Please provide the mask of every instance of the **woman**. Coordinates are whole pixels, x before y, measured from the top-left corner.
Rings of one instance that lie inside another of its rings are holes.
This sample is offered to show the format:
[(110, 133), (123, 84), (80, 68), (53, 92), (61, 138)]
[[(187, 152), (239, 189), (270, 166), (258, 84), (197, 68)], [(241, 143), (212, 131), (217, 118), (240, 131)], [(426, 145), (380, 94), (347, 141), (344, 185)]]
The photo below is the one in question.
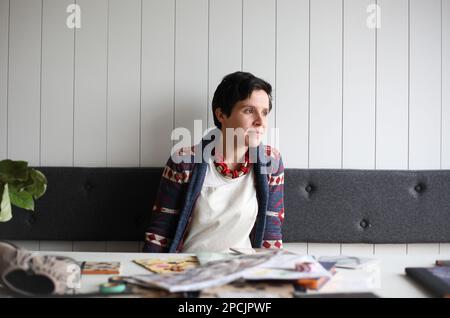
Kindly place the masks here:
[[(212, 109), (216, 128), (203, 137), (201, 142), (194, 146), (177, 150), (169, 159), (165, 167), (145, 237), (144, 252), (227, 252), (231, 248), (282, 248), (281, 226), (284, 218), (283, 188), (284, 184), (284, 169), (280, 153), (275, 149), (262, 143), (262, 137), (265, 132), (269, 113), (272, 107), (271, 98), (271, 85), (263, 80), (245, 72), (235, 72), (224, 77), (215, 92), (212, 103)], [(197, 160), (199, 154), (203, 155), (201, 160)]]

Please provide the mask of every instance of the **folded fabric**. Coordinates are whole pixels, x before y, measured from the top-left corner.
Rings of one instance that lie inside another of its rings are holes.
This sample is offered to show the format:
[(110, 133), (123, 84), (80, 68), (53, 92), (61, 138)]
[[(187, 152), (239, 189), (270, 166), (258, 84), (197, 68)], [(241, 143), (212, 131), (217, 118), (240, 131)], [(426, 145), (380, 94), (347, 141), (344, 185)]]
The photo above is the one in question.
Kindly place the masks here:
[(26, 296), (38, 296), (61, 295), (66, 293), (75, 288), (79, 287), (81, 272), (80, 267), (75, 260), (66, 257), (49, 255), (43, 255), (39, 253), (19, 248), (8, 242), (0, 242), (0, 282), (12, 291), (18, 294)]

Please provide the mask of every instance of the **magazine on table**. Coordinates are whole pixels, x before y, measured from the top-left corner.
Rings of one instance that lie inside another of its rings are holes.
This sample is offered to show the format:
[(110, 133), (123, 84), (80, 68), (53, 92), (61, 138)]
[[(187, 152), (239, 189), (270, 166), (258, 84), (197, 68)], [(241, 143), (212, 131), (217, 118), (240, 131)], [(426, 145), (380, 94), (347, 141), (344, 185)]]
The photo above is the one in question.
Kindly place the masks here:
[[(241, 278), (248, 280), (294, 280), (306, 278), (328, 277), (332, 275), (318, 262), (309, 256), (303, 255), (298, 255), (282, 251), (273, 251), (266, 253), (255, 254), (249, 255), (241, 255), (231, 258), (222, 260), (212, 261), (198, 267), (188, 269), (183, 272), (174, 274), (152, 274), (136, 275), (132, 278), (150, 287), (158, 287), (173, 292), (197, 291), (202, 289), (226, 284)], [(297, 264), (305, 264), (305, 266), (299, 268)]]

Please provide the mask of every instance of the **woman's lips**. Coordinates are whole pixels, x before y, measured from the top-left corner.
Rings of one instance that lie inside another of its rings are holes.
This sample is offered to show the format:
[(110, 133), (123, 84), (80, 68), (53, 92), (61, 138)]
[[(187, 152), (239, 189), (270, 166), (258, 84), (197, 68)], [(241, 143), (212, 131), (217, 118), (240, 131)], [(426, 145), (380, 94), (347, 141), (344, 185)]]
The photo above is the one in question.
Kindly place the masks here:
[(248, 130), (248, 133), (258, 134), (262, 135), (263, 133), (264, 132), (253, 130)]

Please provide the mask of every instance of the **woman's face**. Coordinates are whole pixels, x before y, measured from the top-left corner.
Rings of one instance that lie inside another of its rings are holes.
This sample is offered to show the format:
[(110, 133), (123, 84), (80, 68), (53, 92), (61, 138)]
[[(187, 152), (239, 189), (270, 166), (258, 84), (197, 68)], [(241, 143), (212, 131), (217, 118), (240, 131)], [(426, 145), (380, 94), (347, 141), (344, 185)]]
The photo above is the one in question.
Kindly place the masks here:
[(220, 108), (216, 109), (216, 116), (222, 126), (222, 133), (226, 135), (226, 129), (229, 128), (233, 129), (235, 134), (239, 134), (242, 133), (245, 140), (245, 145), (247, 146), (256, 147), (261, 143), (263, 135), (267, 126), (267, 122), (269, 111), (269, 97), (264, 90), (254, 90), (250, 96), (250, 97), (235, 104), (229, 117), (228, 117), (220, 111)]

